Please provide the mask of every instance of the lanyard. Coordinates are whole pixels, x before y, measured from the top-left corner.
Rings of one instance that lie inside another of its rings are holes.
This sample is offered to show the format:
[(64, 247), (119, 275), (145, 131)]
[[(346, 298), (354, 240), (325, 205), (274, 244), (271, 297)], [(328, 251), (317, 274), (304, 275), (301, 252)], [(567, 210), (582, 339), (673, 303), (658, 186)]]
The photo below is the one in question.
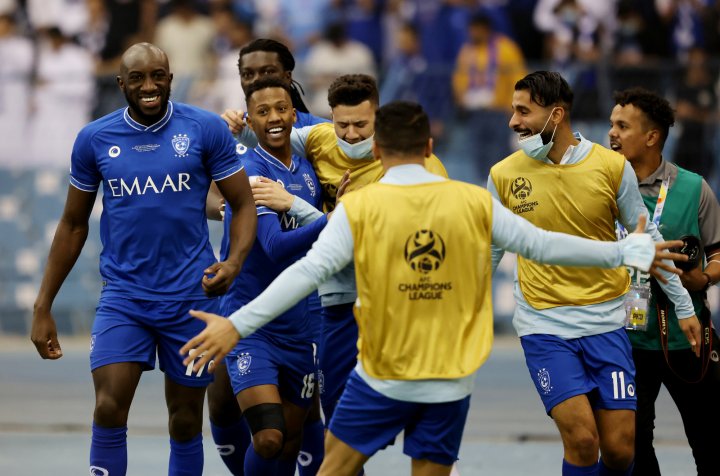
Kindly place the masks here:
[(656, 205), (653, 216), (652, 221), (658, 228), (665, 204), (667, 194), (668, 190), (669, 181), (669, 177), (666, 177), (663, 181), (660, 189)]

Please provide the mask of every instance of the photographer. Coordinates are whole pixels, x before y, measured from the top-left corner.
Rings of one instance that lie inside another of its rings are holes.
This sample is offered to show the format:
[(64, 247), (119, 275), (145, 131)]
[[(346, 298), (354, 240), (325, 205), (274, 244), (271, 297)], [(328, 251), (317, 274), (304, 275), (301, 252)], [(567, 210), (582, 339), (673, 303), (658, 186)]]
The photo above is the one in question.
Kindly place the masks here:
[(651, 287), (651, 296), (644, 311), (629, 313), (628, 334), (632, 344), (636, 370), (637, 400), (634, 475), (652, 476), (661, 474), (653, 446), (655, 403), (662, 383), (666, 387), (680, 412), (699, 475), (717, 475), (716, 452), (720, 445), (720, 435), (716, 432), (720, 419), (715, 407), (720, 391), (720, 365), (718, 361), (718, 341), (713, 332), (706, 297), (706, 290), (720, 280), (720, 206), (710, 187), (702, 177), (663, 160), (662, 151), (669, 129), (674, 123), (674, 114), (667, 101), (653, 93), (639, 88), (633, 88), (615, 94), (615, 106), (611, 113), (609, 137), (611, 148), (625, 156), (634, 169), (645, 204), (665, 239), (681, 239), (686, 243), (681, 251), (689, 256), (689, 262), (677, 264), (685, 271), (681, 278), (684, 286), (690, 292), (695, 310), (703, 328), (701, 354), (699, 360), (691, 350), (684, 335), (680, 330), (672, 306), (668, 306), (669, 299), (647, 275), (636, 271), (633, 277), (630, 295), (642, 303)]

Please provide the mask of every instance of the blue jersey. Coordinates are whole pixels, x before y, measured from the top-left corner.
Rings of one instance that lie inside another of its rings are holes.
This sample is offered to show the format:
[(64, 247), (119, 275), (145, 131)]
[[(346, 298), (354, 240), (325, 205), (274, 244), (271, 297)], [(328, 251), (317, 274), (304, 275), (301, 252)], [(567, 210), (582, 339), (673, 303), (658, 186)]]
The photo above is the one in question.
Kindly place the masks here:
[[(324, 216), (301, 228), (295, 219), (285, 212), (279, 214), (268, 207), (257, 206), (258, 220), (257, 237), (243, 265), (240, 273), (223, 299), (222, 307), (224, 314), (228, 315), (255, 298), (284, 270), (308, 251), (327, 221)], [(245, 154), (242, 160), (248, 177), (261, 176), (280, 182), (288, 192), (299, 197), (318, 208), (321, 206), (321, 187), (312, 166), (306, 159), (293, 155), (290, 169), (259, 146)], [(317, 316), (311, 313), (309, 298), (305, 298), (279, 317), (258, 331), (289, 340), (312, 340), (316, 335), (312, 327), (317, 325)], [(221, 256), (225, 257), (227, 252), (231, 211), (226, 208), (224, 223), (225, 231), (221, 246)]]
[(190, 106), (170, 102), (165, 116), (153, 126), (145, 126), (131, 119), (127, 108), (116, 111), (89, 124), (80, 131), (73, 148), (70, 175), (71, 184), (82, 191), (95, 192), (103, 183), (103, 208), (100, 232), (103, 249), (100, 256), (100, 271), (103, 281), (103, 297), (121, 297), (144, 300), (184, 300), (204, 298), (201, 282), (204, 269), (216, 261), (210, 244), (205, 207), (207, 191), (212, 180), (218, 181), (238, 172), (242, 167), (235, 150), (235, 143), (226, 125), (218, 115)]
[(296, 121), (293, 127), (296, 128), (300, 128), (313, 125), (324, 122), (330, 122), (329, 120), (324, 118), (312, 115), (313, 114), (297, 111), (296, 112)]

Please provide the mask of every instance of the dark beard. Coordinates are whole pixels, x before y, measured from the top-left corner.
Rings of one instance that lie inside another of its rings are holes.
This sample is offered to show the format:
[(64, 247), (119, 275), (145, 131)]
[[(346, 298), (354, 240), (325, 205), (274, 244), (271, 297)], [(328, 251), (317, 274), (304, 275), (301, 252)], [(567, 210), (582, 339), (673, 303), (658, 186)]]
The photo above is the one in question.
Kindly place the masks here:
[(151, 125), (157, 122), (166, 114), (170, 97), (171, 97), (171, 88), (169, 85), (165, 93), (161, 93), (161, 111), (156, 115), (149, 116), (142, 113), (139, 101), (133, 101), (130, 97), (126, 90), (124, 94), (127, 103), (136, 118), (134, 118), (136, 121), (144, 125)]

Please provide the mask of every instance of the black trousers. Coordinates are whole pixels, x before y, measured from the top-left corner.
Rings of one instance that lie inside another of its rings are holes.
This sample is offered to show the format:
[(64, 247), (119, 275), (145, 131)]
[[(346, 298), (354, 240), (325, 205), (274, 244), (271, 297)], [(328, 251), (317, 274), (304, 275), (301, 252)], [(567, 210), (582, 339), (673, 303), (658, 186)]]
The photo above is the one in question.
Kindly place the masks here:
[(669, 351), (669, 360), (675, 373), (669, 368), (662, 351), (653, 351), (632, 349), (636, 368), (636, 388), (638, 403), (636, 418), (635, 461), (633, 476), (656, 476), (661, 474), (653, 445), (653, 436), (655, 416), (655, 404), (662, 383), (664, 384), (680, 412), (688, 442), (691, 448), (699, 476), (716, 476), (720, 474), (718, 455), (720, 451), (720, 413), (717, 408), (720, 403), (720, 364), (711, 360), (705, 377), (699, 383), (688, 383), (680, 379), (677, 374), (688, 380), (697, 380), (700, 374), (701, 361), (689, 350)]

